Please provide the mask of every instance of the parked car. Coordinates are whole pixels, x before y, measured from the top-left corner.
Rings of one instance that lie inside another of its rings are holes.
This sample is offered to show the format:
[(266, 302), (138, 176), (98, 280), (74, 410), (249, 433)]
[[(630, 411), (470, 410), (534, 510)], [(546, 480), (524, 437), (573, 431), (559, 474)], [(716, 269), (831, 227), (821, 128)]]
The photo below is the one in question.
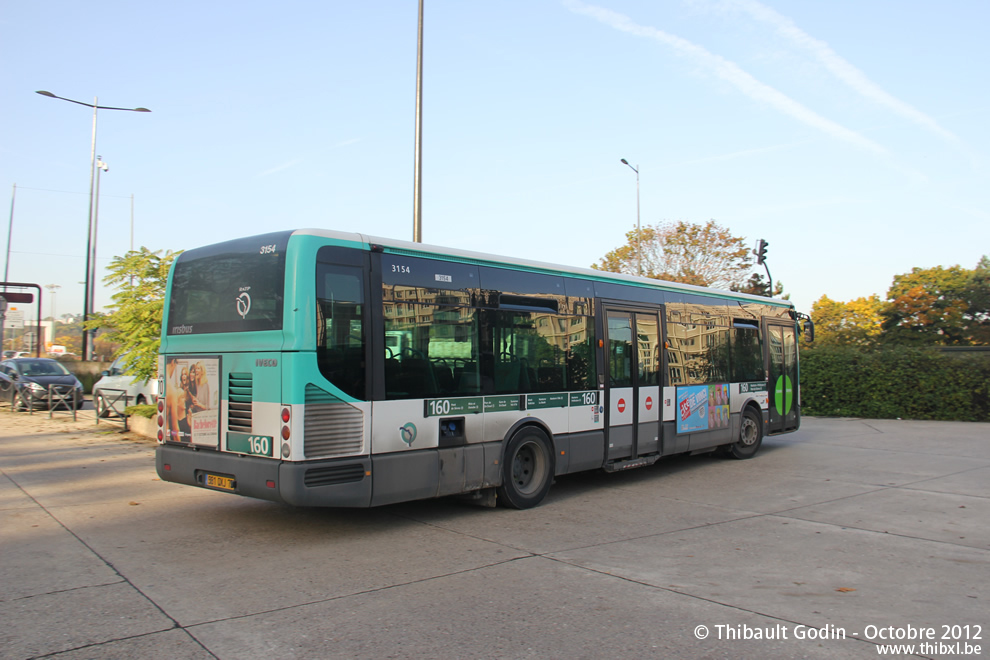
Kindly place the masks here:
[(0, 401), (10, 401), (12, 396), (11, 392), (14, 387), (14, 382), (11, 377), (6, 374), (7, 373), (0, 369)]
[[(74, 401), (77, 409), (81, 408), (84, 402), (83, 386), (77, 378), (56, 360), (45, 358), (22, 357), (9, 359), (0, 362), (0, 370), (10, 382), (4, 389), (4, 383), (0, 383), (3, 399), (9, 401), (14, 408), (25, 409), (30, 402), (32, 407), (48, 407), (53, 403), (60, 406), (61, 401)], [(60, 397), (49, 401), (49, 389), (50, 385)]]
[(153, 379), (146, 381), (139, 381), (134, 376), (124, 373), (125, 355), (115, 359), (109, 370), (103, 370), (101, 379), (94, 384), (93, 389), (94, 406), (101, 417), (107, 417), (112, 413), (121, 414), (126, 406), (133, 405), (152, 404), (156, 399), (157, 380)]

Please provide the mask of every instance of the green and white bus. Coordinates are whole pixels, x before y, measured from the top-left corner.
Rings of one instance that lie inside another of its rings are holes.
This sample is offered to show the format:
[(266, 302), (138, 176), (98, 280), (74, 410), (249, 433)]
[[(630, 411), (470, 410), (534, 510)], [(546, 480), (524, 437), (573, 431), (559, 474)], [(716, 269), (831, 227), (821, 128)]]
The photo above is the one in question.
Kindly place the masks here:
[(300, 506), (365, 507), (458, 494), (522, 509), (544, 500), (555, 476), (593, 469), (615, 471), (652, 464), (665, 455), (718, 451), (739, 459), (755, 455), (764, 436), (795, 431), (801, 421), (797, 340), (803, 319), (788, 301), (326, 230), (310, 229), (267, 234), (189, 250), (177, 257), (168, 280), (159, 363), (157, 472), (164, 480)]

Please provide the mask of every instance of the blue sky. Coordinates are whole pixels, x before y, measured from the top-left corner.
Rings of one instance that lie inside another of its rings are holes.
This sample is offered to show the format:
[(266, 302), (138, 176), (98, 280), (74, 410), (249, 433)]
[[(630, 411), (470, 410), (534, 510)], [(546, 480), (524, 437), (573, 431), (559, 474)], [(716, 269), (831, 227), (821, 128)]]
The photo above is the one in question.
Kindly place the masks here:
[[(636, 220), (636, 177), (619, 159), (640, 166), (642, 222), (715, 220), (749, 241), (768, 239), (771, 271), (804, 312), (824, 293), (837, 301), (886, 292), (893, 275), (935, 265), (973, 267), (990, 249), (990, 40), (990, 4), (981, 1), (841, 0), (817, 2), (734, 0), (504, 0), (497, 2), (426, 0), (423, 169), (424, 243), (587, 267), (621, 244)], [(81, 311), (92, 114), (87, 108), (36, 95), (35, 90), (102, 105), (151, 108), (152, 114), (101, 111), (96, 150), (111, 167), (101, 179), (98, 267), (128, 250), (132, 193), (136, 246), (176, 250), (278, 229), (318, 227), (410, 240), (412, 233), (417, 2), (118, 2), (54, 2), (6, 3), (0, 19), (0, 123), (0, 201), (17, 185), (9, 279), (59, 285), (56, 312)], [(97, 307), (109, 302), (110, 291), (98, 291)]]

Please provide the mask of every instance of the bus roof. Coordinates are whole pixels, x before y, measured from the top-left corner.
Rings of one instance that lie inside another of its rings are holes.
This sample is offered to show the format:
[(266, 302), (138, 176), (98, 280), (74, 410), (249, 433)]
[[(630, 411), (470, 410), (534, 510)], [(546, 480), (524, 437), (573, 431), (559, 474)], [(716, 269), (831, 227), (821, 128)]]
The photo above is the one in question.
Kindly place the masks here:
[(565, 274), (591, 280), (616, 282), (639, 287), (689, 293), (702, 296), (735, 299), (793, 309), (794, 305), (789, 301), (730, 291), (624, 274), (489, 254), (453, 248), (332, 230), (310, 228), (294, 230), (292, 235), (328, 238), (345, 243), (360, 243), (366, 250), (378, 245), (386, 253), (495, 266), (506, 266), (521, 270), (544, 273)]

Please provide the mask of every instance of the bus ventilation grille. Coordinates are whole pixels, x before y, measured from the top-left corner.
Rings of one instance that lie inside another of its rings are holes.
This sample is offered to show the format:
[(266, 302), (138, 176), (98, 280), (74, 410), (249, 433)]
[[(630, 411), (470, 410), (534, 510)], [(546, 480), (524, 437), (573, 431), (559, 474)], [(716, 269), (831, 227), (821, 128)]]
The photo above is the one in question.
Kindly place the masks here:
[(307, 470), (304, 475), (304, 483), (306, 487), (312, 487), (333, 485), (361, 481), (365, 476), (365, 467), (361, 464), (349, 464), (347, 465), (331, 466), (311, 469)]
[(304, 432), (304, 454), (307, 459), (334, 456), (361, 454), (364, 444), (364, 417), (363, 412), (332, 395), (309, 383), (306, 387), (306, 394)]
[(230, 373), (228, 379), (228, 430), (236, 432), (252, 433), (252, 425), (253, 377), (251, 373)]

